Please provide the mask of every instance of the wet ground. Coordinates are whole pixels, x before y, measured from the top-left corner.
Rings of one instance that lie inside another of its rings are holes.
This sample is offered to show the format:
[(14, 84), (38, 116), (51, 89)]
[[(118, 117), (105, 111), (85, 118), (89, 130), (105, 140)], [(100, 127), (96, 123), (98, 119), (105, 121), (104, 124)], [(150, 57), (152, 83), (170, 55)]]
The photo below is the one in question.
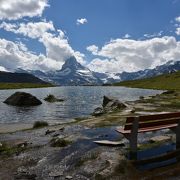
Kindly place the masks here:
[[(83, 180), (90, 179), (160, 179), (180, 179), (180, 165), (176, 158), (175, 158), (168, 162), (160, 162), (159, 165), (151, 163), (150, 165), (136, 166), (129, 158), (129, 143), (123, 136), (115, 131), (116, 127), (123, 125), (127, 116), (134, 114), (132, 113), (141, 114), (159, 113), (163, 108), (163, 112), (178, 110), (178, 106), (174, 107), (164, 105), (167, 100), (167, 96), (174, 102), (172, 96), (177, 102), (178, 96), (172, 95), (166, 95), (144, 99), (134, 102), (129, 102), (129, 108), (122, 112), (118, 112), (111, 114), (107, 114), (100, 117), (92, 117), (87, 119), (79, 120), (76, 123), (52, 126), (39, 129), (32, 129), (14, 132), (15, 133), (6, 133), (0, 134), (0, 180), (28, 179), (47, 180), (55, 179), (59, 180), (68, 179), (79, 179)], [(172, 151), (176, 149), (174, 134), (168, 130), (162, 130), (164, 131), (150, 132), (139, 135), (138, 155), (138, 159), (142, 159), (159, 154), (163, 154)], [(123, 142), (118, 146), (101, 146), (93, 142), (96, 140), (105, 140), (118, 141)], [(152, 137), (159, 137), (159, 142), (158, 139), (152, 141)], [(52, 145), (52, 142), (58, 142), (57, 146)], [(131, 113), (134, 108), (135, 112)], [(162, 102), (164, 102), (162, 107)]]

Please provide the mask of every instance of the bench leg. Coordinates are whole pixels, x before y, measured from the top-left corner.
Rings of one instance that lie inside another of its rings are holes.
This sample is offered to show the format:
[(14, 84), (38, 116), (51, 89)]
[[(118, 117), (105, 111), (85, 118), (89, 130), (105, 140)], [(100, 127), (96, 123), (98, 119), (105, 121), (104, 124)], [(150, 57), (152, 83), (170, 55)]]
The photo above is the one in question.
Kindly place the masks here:
[(136, 116), (133, 122), (131, 133), (130, 138), (129, 136), (130, 146), (130, 158), (133, 159), (137, 159), (137, 148), (138, 136), (138, 132), (139, 118), (137, 117)]
[(137, 158), (137, 135), (133, 136), (131, 136), (129, 140), (130, 142), (130, 159), (132, 159), (136, 160)]
[(180, 121), (178, 124), (178, 128), (177, 126), (175, 133), (176, 131), (176, 149), (179, 149), (180, 147)]

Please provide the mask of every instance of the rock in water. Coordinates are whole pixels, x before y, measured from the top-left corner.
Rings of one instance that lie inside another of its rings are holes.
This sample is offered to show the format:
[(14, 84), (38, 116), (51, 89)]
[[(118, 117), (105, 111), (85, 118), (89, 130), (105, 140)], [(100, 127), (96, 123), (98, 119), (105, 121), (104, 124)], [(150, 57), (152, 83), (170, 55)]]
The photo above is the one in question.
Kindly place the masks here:
[(99, 116), (107, 113), (114, 112), (119, 110), (123, 110), (123, 109), (127, 108), (127, 105), (124, 103), (116, 99), (110, 97), (104, 96), (103, 101), (102, 107), (100, 107), (96, 108), (92, 114), (94, 116)]
[(9, 105), (18, 106), (34, 106), (41, 105), (42, 103), (41, 101), (34, 96), (29, 93), (21, 92), (17, 92), (15, 93), (6, 99), (4, 102), (5, 103)]
[(105, 107), (106, 107), (106, 106), (108, 103), (113, 101), (115, 99), (111, 97), (104, 96), (103, 98), (103, 102), (102, 106)]

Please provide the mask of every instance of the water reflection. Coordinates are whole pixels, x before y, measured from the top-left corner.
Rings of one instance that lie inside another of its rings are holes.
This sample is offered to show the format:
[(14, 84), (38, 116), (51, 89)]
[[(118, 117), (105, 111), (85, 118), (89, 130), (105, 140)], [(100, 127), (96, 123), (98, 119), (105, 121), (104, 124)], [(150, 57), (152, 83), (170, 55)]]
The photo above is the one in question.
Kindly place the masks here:
[[(139, 96), (143, 96), (154, 95), (163, 91), (146, 90), (140, 89), (135, 89), (120, 87), (51, 87), (53, 88), (33, 89), (9, 90), (0, 90), (0, 123), (13, 123), (17, 122), (26, 123), (31, 123), (34, 121), (43, 120), (47, 121), (51, 124), (58, 123), (62, 123), (70, 121), (74, 118), (78, 117), (89, 116), (90, 112), (91, 114), (95, 108), (102, 104), (103, 95), (112, 96), (123, 101), (135, 100), (139, 98)], [(18, 108), (4, 104), (3, 101), (12, 94), (17, 91), (21, 91), (30, 93), (34, 95), (44, 103), (42, 105), (32, 108), (24, 108), (22, 107)], [(49, 94), (53, 94), (58, 98), (62, 98), (66, 100), (64, 102), (50, 103), (44, 101), (44, 98)]]
[(130, 153), (128, 154), (128, 158), (132, 160), (133, 159), (137, 159), (133, 161), (134, 165), (140, 170), (148, 170), (162, 167), (170, 165), (176, 163), (180, 160), (180, 149), (176, 147), (176, 143), (166, 143), (166, 144), (156, 147), (149, 149), (139, 151), (136, 153)]

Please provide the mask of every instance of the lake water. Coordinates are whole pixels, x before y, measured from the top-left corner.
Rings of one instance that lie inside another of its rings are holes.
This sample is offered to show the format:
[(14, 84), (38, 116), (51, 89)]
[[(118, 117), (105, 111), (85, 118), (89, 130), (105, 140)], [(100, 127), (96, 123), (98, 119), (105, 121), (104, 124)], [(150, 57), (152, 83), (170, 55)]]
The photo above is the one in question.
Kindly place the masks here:
[[(51, 124), (58, 123), (63, 123), (68, 121), (72, 121), (73, 118), (88, 116), (92, 113), (94, 109), (102, 104), (103, 96), (105, 95), (114, 97), (122, 101), (126, 101), (137, 100), (141, 96), (145, 96), (152, 95), (162, 92), (155, 90), (147, 90), (131, 88), (119, 87), (97, 87), (56, 87), (37, 89), (32, 89), (10, 90), (0, 90), (0, 123), (30, 123), (41, 120), (47, 121)], [(39, 98), (43, 103), (42, 105), (34, 107), (16, 107), (7, 105), (2, 102), (12, 94), (18, 91), (29, 92)], [(59, 98), (65, 99), (65, 102), (48, 103), (43, 100), (48, 94), (52, 94)]]

